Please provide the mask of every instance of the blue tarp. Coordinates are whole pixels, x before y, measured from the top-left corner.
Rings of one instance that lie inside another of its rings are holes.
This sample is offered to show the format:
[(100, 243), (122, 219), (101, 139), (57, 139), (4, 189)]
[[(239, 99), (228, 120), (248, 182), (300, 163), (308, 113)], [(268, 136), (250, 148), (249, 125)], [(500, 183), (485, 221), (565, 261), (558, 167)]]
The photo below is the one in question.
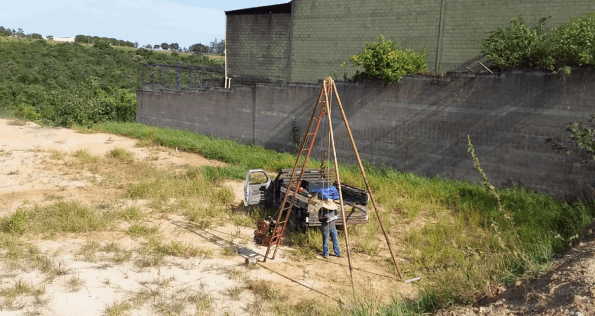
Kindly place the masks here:
[(331, 186), (331, 187), (320, 189), (312, 190), (311, 194), (312, 193), (321, 193), (323, 199), (338, 200), (339, 200), (339, 193), (336, 187), (335, 186)]

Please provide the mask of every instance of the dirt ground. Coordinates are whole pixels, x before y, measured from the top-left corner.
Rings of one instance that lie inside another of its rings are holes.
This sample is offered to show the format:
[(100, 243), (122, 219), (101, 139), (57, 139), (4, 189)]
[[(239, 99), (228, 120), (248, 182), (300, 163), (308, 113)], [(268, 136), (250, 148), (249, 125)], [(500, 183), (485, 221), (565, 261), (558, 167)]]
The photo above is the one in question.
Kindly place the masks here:
[[(119, 303), (143, 293), (153, 294), (147, 302), (129, 309), (127, 313), (133, 315), (167, 314), (182, 304), (182, 314), (244, 315), (257, 314), (260, 298), (246, 288), (246, 280), (261, 280), (270, 281), (275, 290), (282, 294), (286, 303), (295, 304), (311, 301), (319, 301), (325, 304), (335, 304), (339, 301), (350, 302), (352, 295), (347, 259), (333, 257), (302, 262), (290, 260), (286, 255), (288, 248), (282, 246), (276, 259), (250, 266), (244, 264), (246, 257), (261, 259), (266, 248), (252, 242), (254, 228), (222, 223), (208, 229), (198, 229), (182, 215), (168, 215), (149, 223), (157, 227), (162, 240), (180, 242), (212, 251), (213, 255), (188, 258), (166, 256), (164, 265), (140, 269), (131, 262), (138, 254), (132, 254), (132, 259), (116, 263), (100, 259), (86, 260), (80, 256), (82, 247), (96, 241), (101, 246), (116, 243), (120, 248), (132, 250), (140, 247), (140, 241), (125, 234), (126, 224), (116, 230), (47, 236), (26, 240), (60, 267), (62, 274), (48, 281), (38, 270), (22, 270), (0, 266), (0, 290), (4, 291), (23, 282), (32, 286), (43, 285), (45, 293), (34, 299), (29, 296), (18, 297), (0, 312), (4, 315), (38, 314), (43, 315), (104, 315), (109, 308), (114, 312)], [(75, 200), (91, 206), (109, 204), (113, 207), (135, 206), (147, 211), (147, 200), (122, 199), (122, 189), (126, 183), (118, 187), (101, 185), (103, 181), (118, 181), (117, 171), (114, 179), (108, 179), (98, 173), (76, 171), (76, 166), (64, 158), (62, 163), (46, 163), (54, 155), (84, 150), (101, 157), (114, 148), (123, 148), (133, 153), (135, 160), (149, 162), (163, 169), (175, 169), (183, 166), (224, 165), (197, 155), (160, 147), (136, 147), (136, 140), (109, 134), (83, 134), (69, 129), (41, 127), (33, 123), (21, 125), (0, 118), (0, 216), (9, 216), (19, 208), (52, 203), (58, 198), (65, 201)], [(390, 302), (392, 296), (415, 297), (415, 285), (397, 281), (395, 277), (389, 274), (385, 264), (366, 255), (354, 254), (354, 269), (356, 294), (378, 302)], [(224, 184), (231, 187), (235, 195), (234, 204), (242, 202), (243, 181), (228, 181)], [(592, 277), (595, 268), (590, 265), (583, 270)], [(229, 256), (229, 248), (235, 249)], [(579, 298), (572, 302), (582, 302)]]

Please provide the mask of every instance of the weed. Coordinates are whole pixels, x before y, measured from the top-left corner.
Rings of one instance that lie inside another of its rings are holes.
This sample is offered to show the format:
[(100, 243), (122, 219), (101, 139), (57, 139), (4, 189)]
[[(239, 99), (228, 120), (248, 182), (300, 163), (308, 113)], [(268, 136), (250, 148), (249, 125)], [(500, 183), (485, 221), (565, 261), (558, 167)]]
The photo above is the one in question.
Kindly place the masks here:
[(13, 234), (23, 234), (27, 229), (28, 224), (27, 223), (29, 218), (29, 214), (26, 210), (19, 209), (10, 216), (8, 220), (4, 222), (4, 231)]
[(231, 217), (233, 224), (238, 226), (249, 227), (255, 227), (255, 222), (253, 218), (246, 214), (233, 214)]
[(83, 256), (84, 260), (91, 262), (97, 261), (96, 260), (97, 251), (98, 253), (100, 250), (100, 246), (98, 242), (94, 241), (90, 242), (88, 242), (82, 247), (81, 247), (77, 253), (77, 255), (82, 256)]
[(134, 162), (134, 155), (130, 152), (124, 149), (120, 148), (116, 148), (111, 150), (106, 154), (106, 157), (111, 158), (113, 158), (122, 161), (122, 162), (130, 164)]
[(158, 313), (162, 315), (181, 315), (183, 314), (187, 304), (187, 300), (177, 298), (176, 295), (171, 295), (170, 297), (158, 299), (158, 300), (154, 306)]
[(17, 302), (17, 298), (23, 296), (33, 296), (36, 298), (36, 302), (43, 303), (41, 297), (45, 292), (45, 286), (43, 285), (36, 287), (31, 284), (29, 284), (24, 281), (19, 279), (11, 286), (0, 289), (0, 297), (4, 298), (0, 306), (0, 310), (6, 308), (15, 310), (18, 309), (22, 309), (25, 305), (19, 301), (19, 305), (15, 306), (15, 302)]
[(111, 212), (114, 217), (114, 218), (123, 220), (128, 221), (137, 221), (142, 219), (146, 216), (145, 215), (138, 207), (132, 206), (122, 210)]
[(78, 158), (81, 162), (86, 163), (94, 163), (98, 162), (99, 158), (99, 157), (92, 155), (89, 151), (85, 149), (80, 149), (82, 150), (77, 150), (73, 155), (73, 156)]
[(50, 150), (49, 152), (50, 154), (50, 158), (56, 160), (62, 160), (65, 156), (66, 154), (62, 151), (54, 150)]
[(31, 209), (26, 210), (20, 209), (9, 217), (0, 218), (0, 226), (4, 232), (16, 234), (31, 233), (81, 232), (85, 232), (103, 229), (107, 227), (109, 220), (105, 215), (102, 215), (93, 209), (78, 202), (64, 202), (60, 201), (50, 205), (42, 206), (37, 205)]
[[(309, 300), (301, 302), (297, 304), (290, 304), (283, 300), (274, 300), (269, 308), (273, 315), (292, 316), (305, 316), (314, 315), (325, 316), (344, 315), (348, 313), (333, 305), (328, 305), (319, 301)], [(403, 315), (402, 314), (395, 314), (387, 314), (390, 315)], [(354, 314), (357, 315), (367, 315), (365, 314)]]
[(189, 303), (193, 303), (195, 305), (196, 311), (200, 313), (201, 312), (211, 311), (213, 307), (213, 298), (209, 295), (204, 293), (200, 293), (198, 294), (191, 295), (186, 298), (186, 299)]
[(83, 280), (77, 276), (73, 276), (66, 281), (66, 286), (70, 292), (75, 292), (80, 290), (84, 284), (84, 280)]
[(221, 254), (225, 257), (232, 257), (237, 255), (238, 254), (238, 250), (236, 246), (232, 245), (227, 246), (223, 247)]
[(214, 212), (212, 208), (206, 208), (198, 207), (186, 211), (185, 216), (196, 225), (199, 229), (206, 229), (212, 226), (214, 216)]
[(236, 286), (228, 288), (225, 290), (225, 294), (229, 296), (231, 299), (235, 300), (239, 300), (239, 297), (245, 288), (246, 287), (239, 286)]
[(245, 270), (235, 269), (226, 269), (226, 273), (229, 278), (231, 279), (240, 280), (240, 281), (244, 279), (246, 275), (246, 274)]
[(132, 237), (147, 237), (147, 236), (156, 234), (158, 231), (158, 227), (148, 227), (143, 225), (133, 224), (127, 229), (126, 233), (130, 235)]
[(291, 233), (290, 238), (290, 243), (292, 244), (293, 248), (289, 254), (292, 259), (297, 260), (310, 260), (315, 258), (318, 252), (322, 251), (322, 235), (320, 230), (310, 229), (304, 232), (295, 232)]
[(277, 300), (283, 297), (272, 288), (272, 284), (270, 281), (260, 280), (255, 280), (249, 279), (251, 280), (247, 280), (246, 289), (250, 290), (255, 296), (265, 301)]
[(116, 301), (109, 305), (107, 306), (105, 312), (108, 316), (120, 316), (125, 315), (127, 311), (131, 310), (132, 308), (131, 304), (127, 302), (116, 302)]
[(137, 143), (136, 145), (139, 147), (151, 147), (160, 145), (160, 143), (157, 137), (155, 128), (147, 128), (144, 130), (144, 134)]

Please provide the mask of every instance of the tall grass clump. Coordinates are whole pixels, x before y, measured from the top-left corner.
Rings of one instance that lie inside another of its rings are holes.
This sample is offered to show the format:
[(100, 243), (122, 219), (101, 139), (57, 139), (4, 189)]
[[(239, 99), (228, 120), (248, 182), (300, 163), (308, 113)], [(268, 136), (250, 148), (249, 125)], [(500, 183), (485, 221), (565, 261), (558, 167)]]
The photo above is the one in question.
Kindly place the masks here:
[(111, 220), (107, 214), (101, 214), (94, 209), (79, 202), (65, 202), (61, 201), (45, 206), (41, 206), (37, 205), (30, 209), (21, 209), (9, 216), (0, 219), (0, 226), (3, 232), (18, 235), (28, 233), (34, 233), (51, 234), (59, 232), (86, 232), (99, 230), (107, 228)]
[(171, 199), (179, 199), (177, 208), (174, 204), (173, 208), (187, 209), (195, 204), (183, 199), (200, 199), (199, 207), (204, 207), (208, 206), (215, 207), (230, 205), (234, 198), (233, 193), (229, 187), (216, 185), (213, 181), (206, 178), (202, 169), (196, 168), (189, 168), (183, 173), (179, 173), (163, 171), (152, 169), (148, 170), (139, 182), (129, 185), (126, 190), (126, 197), (135, 199), (142, 198), (154, 200), (160, 203), (169, 201)]

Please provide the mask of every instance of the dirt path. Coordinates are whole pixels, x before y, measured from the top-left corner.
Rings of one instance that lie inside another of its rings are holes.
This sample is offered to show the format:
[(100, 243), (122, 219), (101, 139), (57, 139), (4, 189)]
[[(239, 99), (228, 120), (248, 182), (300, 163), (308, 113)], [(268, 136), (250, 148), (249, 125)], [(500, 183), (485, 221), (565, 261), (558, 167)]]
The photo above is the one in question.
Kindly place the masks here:
[[(37, 267), (48, 259), (56, 273), (50, 279), (44, 271), (0, 263), (0, 310), (3, 315), (21, 315), (27, 313), (46, 315), (117, 315), (116, 311), (121, 310), (132, 315), (174, 314), (237, 315), (266, 314), (264, 306), (270, 291), (278, 294), (283, 304), (300, 304), (315, 301), (333, 305), (338, 298), (347, 303), (352, 295), (346, 258), (316, 259), (312, 261), (294, 262), (285, 256), (289, 248), (283, 246), (276, 260), (253, 266), (246, 266), (243, 261), (248, 257), (262, 257), (266, 248), (252, 243), (253, 228), (223, 222), (203, 230), (189, 222), (184, 216), (161, 214), (145, 224), (158, 230), (159, 240), (196, 247), (205, 253), (190, 257), (166, 255), (160, 265), (144, 267), (146, 239), (132, 237), (125, 232), (132, 224), (124, 222), (115, 230), (84, 233), (65, 233), (26, 239), (27, 243), (36, 247), (40, 253), (34, 256)], [(69, 129), (39, 127), (33, 123), (21, 125), (0, 118), (0, 216), (11, 216), (18, 208), (48, 205), (57, 201), (79, 201), (87, 205), (118, 209), (135, 206), (145, 213), (153, 212), (147, 201), (121, 198), (128, 181), (119, 177), (125, 167), (104, 165), (102, 172), (88, 171), (71, 156), (81, 150), (101, 158), (113, 148), (123, 148), (133, 153), (135, 161), (144, 161), (163, 169), (176, 169), (185, 166), (221, 166), (225, 164), (196, 155), (159, 147), (147, 148), (135, 147), (135, 139), (107, 134), (81, 134)], [(357, 293), (375, 301), (390, 302), (391, 296), (400, 294), (412, 298), (418, 290), (412, 285), (399, 282), (389, 274), (385, 264), (366, 255), (354, 255)], [(242, 201), (243, 182), (227, 180), (224, 184), (235, 193), (234, 204)]]

